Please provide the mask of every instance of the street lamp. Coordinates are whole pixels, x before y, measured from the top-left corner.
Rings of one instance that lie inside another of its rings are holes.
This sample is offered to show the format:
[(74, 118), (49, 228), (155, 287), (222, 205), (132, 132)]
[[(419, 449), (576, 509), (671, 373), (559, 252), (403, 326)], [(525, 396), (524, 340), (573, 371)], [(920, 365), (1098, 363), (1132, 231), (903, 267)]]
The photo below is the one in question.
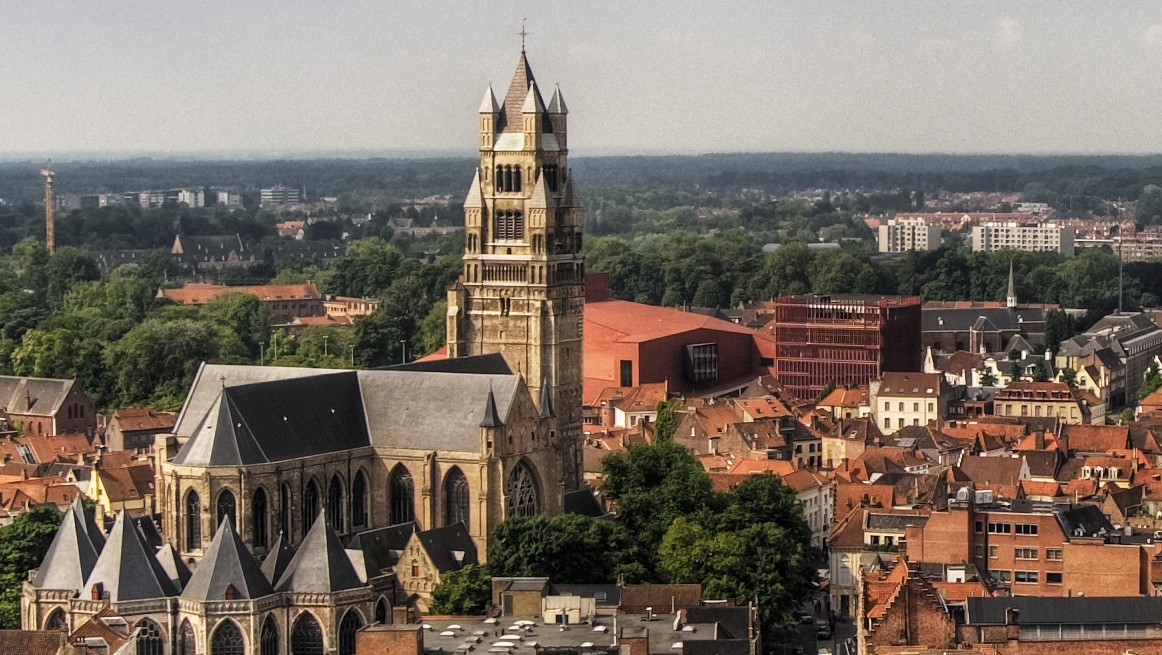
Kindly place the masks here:
[(350, 365), (353, 369), (355, 365), (355, 360), (354, 355), (355, 345), (351, 345), (349, 348), (350, 354)]
[(323, 338), (324, 354), (325, 358), (328, 354), (328, 342), (329, 336), (324, 334)]
[(401, 364), (406, 363), (406, 352), (407, 340), (400, 340), (401, 348)]

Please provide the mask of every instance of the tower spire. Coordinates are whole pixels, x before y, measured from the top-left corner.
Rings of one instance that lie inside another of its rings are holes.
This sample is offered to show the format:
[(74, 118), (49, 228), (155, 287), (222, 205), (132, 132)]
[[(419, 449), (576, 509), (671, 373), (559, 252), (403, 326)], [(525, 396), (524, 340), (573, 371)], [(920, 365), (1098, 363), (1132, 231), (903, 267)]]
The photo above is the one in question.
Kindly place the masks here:
[(1016, 308), (1017, 304), (1017, 299), (1015, 291), (1014, 274), (1014, 269), (1013, 260), (1010, 258), (1010, 268), (1008, 280), (1008, 285), (1006, 303), (1007, 308), (1011, 310)]

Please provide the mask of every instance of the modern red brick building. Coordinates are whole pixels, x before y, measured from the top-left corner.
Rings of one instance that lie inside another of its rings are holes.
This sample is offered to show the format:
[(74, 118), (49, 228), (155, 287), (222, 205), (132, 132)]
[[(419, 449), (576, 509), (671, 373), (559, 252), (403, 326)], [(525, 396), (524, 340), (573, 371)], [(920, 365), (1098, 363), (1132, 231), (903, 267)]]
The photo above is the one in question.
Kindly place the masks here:
[(670, 392), (709, 392), (736, 383), (743, 385), (766, 372), (753, 330), (719, 319), (674, 308), (653, 306), (608, 298), (607, 278), (600, 274), (587, 274), (586, 279), (586, 303), (584, 309), (583, 344), (584, 400), (592, 403), (605, 388), (613, 386), (629, 387), (666, 382)]
[(888, 371), (922, 371), (921, 330), (921, 302), (916, 296), (834, 295), (783, 296), (775, 299), (775, 372), (779, 380), (789, 391), (802, 398), (814, 398), (831, 383), (840, 386), (868, 383)]

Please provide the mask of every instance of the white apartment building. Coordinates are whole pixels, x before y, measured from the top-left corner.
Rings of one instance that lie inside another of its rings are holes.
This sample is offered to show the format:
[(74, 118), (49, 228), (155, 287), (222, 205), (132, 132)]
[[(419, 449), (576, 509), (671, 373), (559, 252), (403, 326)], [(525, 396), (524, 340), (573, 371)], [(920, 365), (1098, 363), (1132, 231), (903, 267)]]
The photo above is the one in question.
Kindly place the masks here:
[(887, 253), (892, 252), (905, 252), (914, 250), (923, 251), (929, 251), (937, 249), (941, 244), (942, 240), (941, 227), (939, 223), (932, 223), (923, 218), (914, 217), (904, 218), (897, 217), (888, 220), (887, 224), (881, 224), (878, 229), (878, 240), (879, 252)]
[(948, 394), (943, 375), (939, 373), (897, 372), (885, 372), (881, 380), (873, 381), (869, 384), (873, 410), (882, 433), (889, 434), (906, 426), (922, 426), (942, 418), (947, 408)]
[(1055, 223), (993, 222), (989, 222), (973, 227), (972, 235), (972, 248), (976, 252), (1008, 249), (1026, 251), (1055, 251), (1067, 256), (1073, 256), (1075, 247), (1075, 230), (1071, 227)]

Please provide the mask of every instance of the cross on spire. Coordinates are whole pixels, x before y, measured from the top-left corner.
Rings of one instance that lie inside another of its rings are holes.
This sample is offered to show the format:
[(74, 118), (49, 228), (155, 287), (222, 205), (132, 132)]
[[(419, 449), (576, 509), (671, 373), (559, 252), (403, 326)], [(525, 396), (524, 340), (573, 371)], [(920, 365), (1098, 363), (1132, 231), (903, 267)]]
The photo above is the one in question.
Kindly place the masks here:
[(529, 34), (526, 29), (527, 17), (523, 17), (522, 20), (522, 26), (521, 31), (517, 33), (521, 38), (522, 42), (521, 47), (521, 51), (523, 55), (525, 52), (525, 44), (527, 35)]

